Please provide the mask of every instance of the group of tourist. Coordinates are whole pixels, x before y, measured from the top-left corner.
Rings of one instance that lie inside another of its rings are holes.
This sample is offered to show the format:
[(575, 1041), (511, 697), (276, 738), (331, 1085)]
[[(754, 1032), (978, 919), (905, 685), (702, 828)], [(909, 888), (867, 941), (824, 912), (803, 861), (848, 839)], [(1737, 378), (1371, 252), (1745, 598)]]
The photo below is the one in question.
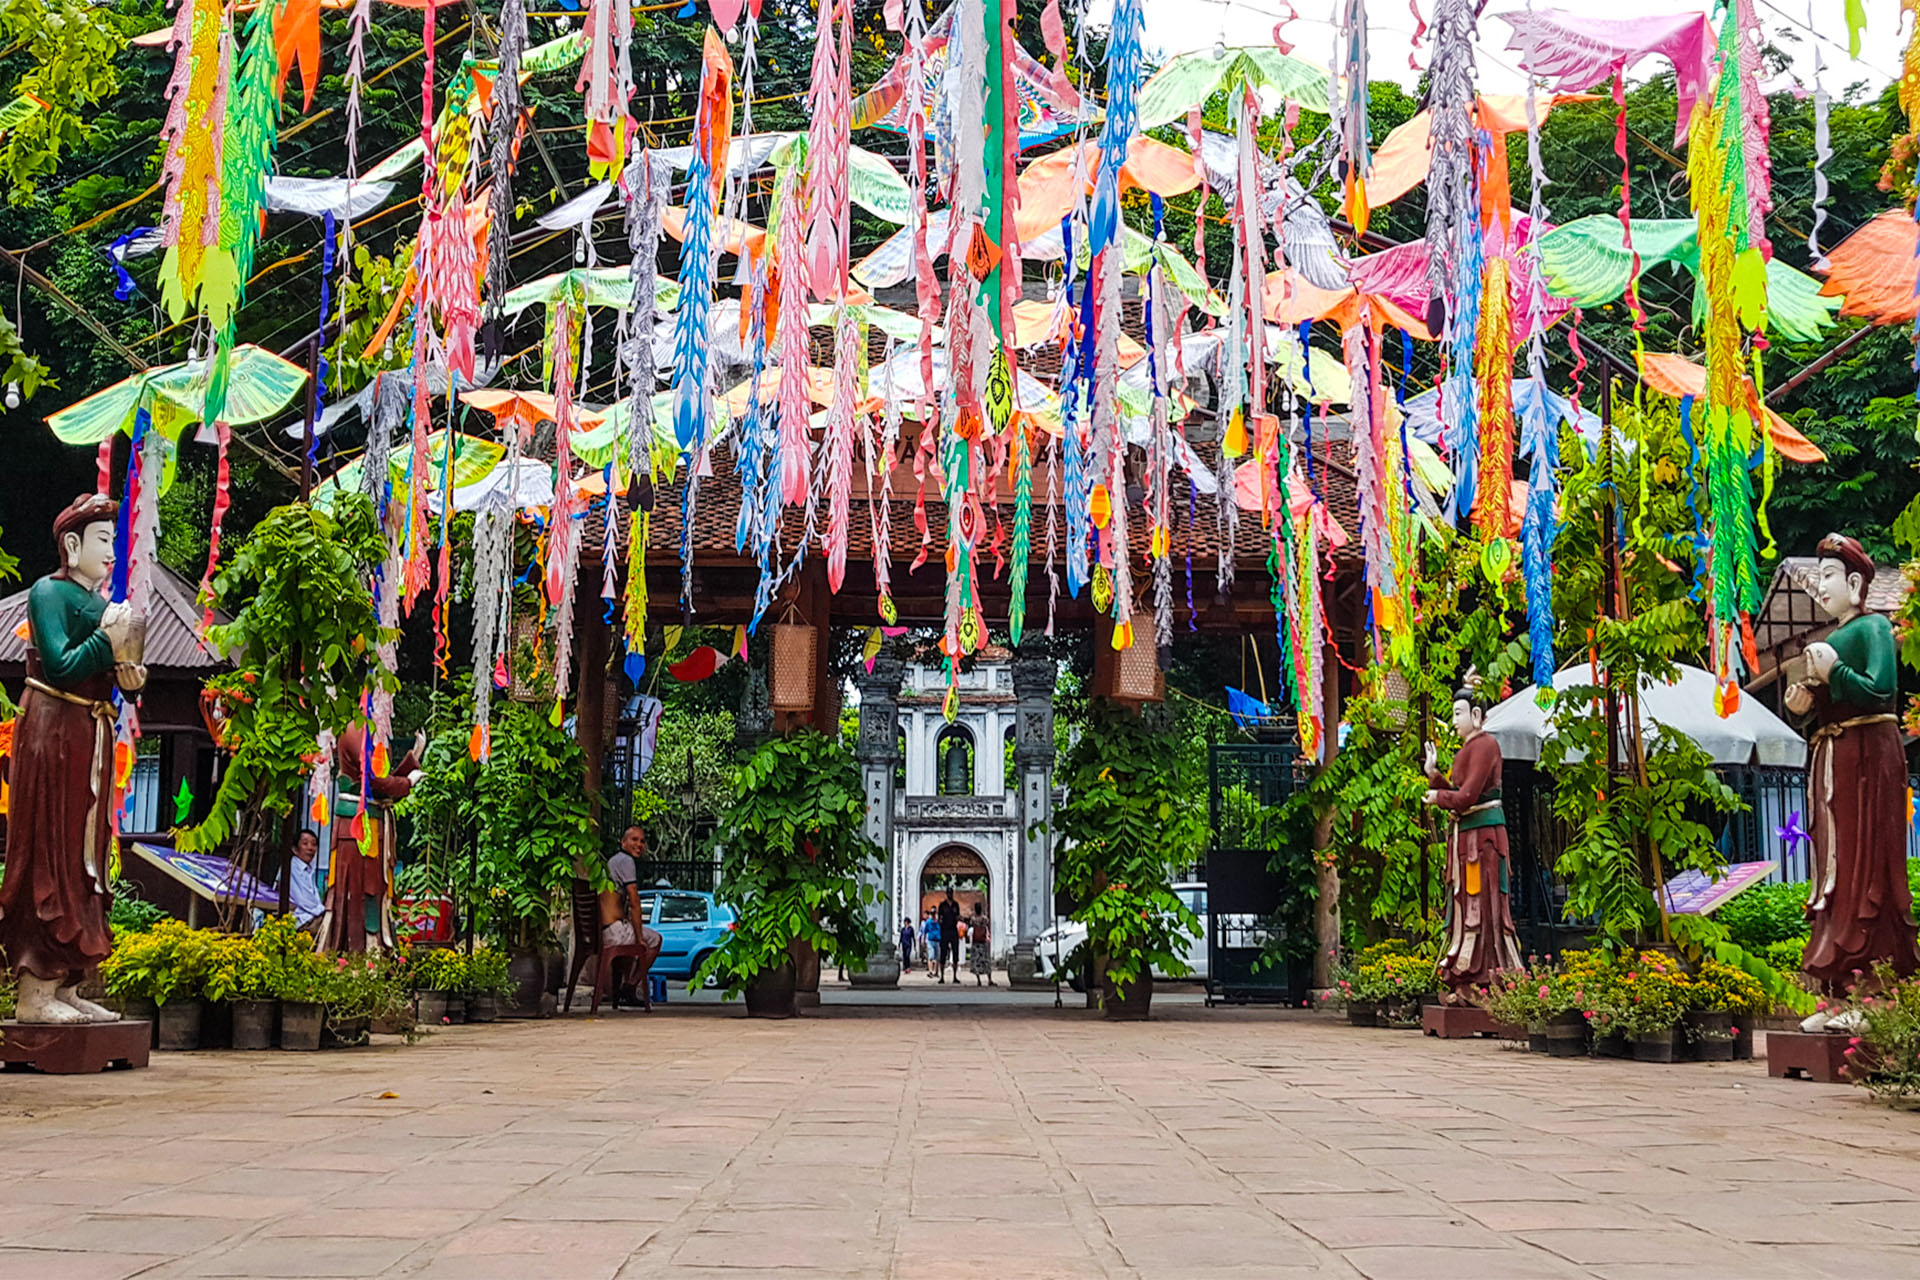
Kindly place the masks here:
[(903, 974), (916, 962), (924, 964), (929, 976), (944, 986), (949, 966), (954, 984), (959, 984), (961, 943), (967, 943), (968, 964), (977, 985), (993, 986), (990, 928), (983, 904), (974, 903), (970, 914), (965, 914), (952, 889), (947, 889), (945, 898), (935, 906), (926, 908), (917, 927), (911, 919), (902, 919), (898, 939)]

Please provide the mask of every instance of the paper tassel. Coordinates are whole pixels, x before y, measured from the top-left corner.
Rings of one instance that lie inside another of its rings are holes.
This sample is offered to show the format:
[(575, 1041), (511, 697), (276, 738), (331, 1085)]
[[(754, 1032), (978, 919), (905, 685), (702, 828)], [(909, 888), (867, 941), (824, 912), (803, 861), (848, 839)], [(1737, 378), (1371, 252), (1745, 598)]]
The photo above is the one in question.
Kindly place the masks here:
[(874, 433), (870, 419), (866, 433), (870, 522), (872, 529), (873, 559), (879, 615), (891, 625), (897, 618), (890, 587), (892, 471), (898, 446), (901, 420), (900, 404), (894, 393), (892, 378), (894, 349), (890, 338), (885, 349), (882, 366), (884, 379), (881, 393), (884, 408), (877, 454), (874, 448)]
[[(354, 0), (350, 21), (347, 68), (345, 78), (348, 94), (345, 112), (349, 179), (359, 177), (358, 133), (362, 117), (362, 95), (364, 84), (364, 62), (365, 40), (371, 25), (371, 0)], [(521, 12), (521, 30), (524, 38), (524, 0), (507, 0), (502, 10), (503, 25), (508, 21), (508, 8), (518, 6)]]
[(849, 216), (849, 180), (848, 165), (850, 118), (849, 68), (841, 52), (850, 42), (851, 20), (845, 0), (819, 0), (814, 58), (809, 93), (811, 117), (808, 153), (808, 216), (807, 274), (812, 294), (823, 301), (844, 298), (844, 283), (848, 264), (843, 250), (844, 226)]
[(782, 503), (795, 506), (805, 502), (809, 491), (811, 460), (810, 405), (807, 382), (810, 359), (806, 304), (803, 209), (794, 197), (799, 187), (791, 171), (782, 177), (779, 202), (778, 251), (780, 328), (779, 332), (778, 451), (779, 490)]
[(1474, 117), (1476, 112), (1474, 50), (1476, 11), (1474, 0), (1437, 0), (1433, 13), (1428, 103), (1431, 114), (1430, 138), (1431, 164), (1425, 188), (1427, 193), (1425, 241), (1428, 247), (1429, 297), (1437, 301), (1450, 298), (1458, 288), (1469, 222), (1478, 219), (1478, 201), (1472, 184), (1475, 171)]
[[(1374, 416), (1375, 398), (1366, 392), (1369, 363), (1366, 346), (1371, 335), (1364, 324), (1357, 323), (1344, 330), (1342, 347), (1346, 368), (1354, 386), (1352, 440), (1360, 541), (1365, 558), (1365, 579), (1375, 604), (1396, 594), (1393, 560), (1389, 542), (1388, 504), (1392, 500), (1387, 490), (1381, 452), (1381, 422)], [(1222, 477), (1223, 493), (1228, 478)]]
[[(166, 252), (159, 271), (160, 296), (172, 319), (178, 323), (200, 300), (210, 266), (207, 253), (218, 245), (223, 143), (227, 112), (225, 93), (230, 73), (231, 35), (219, 0), (179, 0), (171, 42), (177, 60), (166, 90), (170, 105), (161, 130), (167, 148), (161, 169), (166, 186), (162, 228)], [(216, 290), (230, 291), (235, 283), (230, 274), (212, 281)]]
[(849, 306), (836, 307), (834, 400), (827, 413), (825, 436), (829, 513), (824, 549), (827, 557), (827, 577), (830, 591), (838, 592), (845, 576), (854, 454), (855, 414), (860, 372), (864, 370), (865, 352)]
[[(499, 70), (494, 80), (490, 118), (491, 135), (488, 168), (489, 219), (487, 260), (486, 315), (497, 325), (503, 316), (504, 299), (512, 284), (511, 255), (514, 202), (512, 177), (518, 141), (524, 118), (524, 106), (519, 77), (527, 33), (525, 0), (503, 0), (500, 13), (501, 31), (498, 54)], [(496, 350), (488, 351), (489, 358), (502, 354)]]
[(1098, 255), (1119, 235), (1120, 217), (1118, 181), (1138, 119), (1135, 97), (1140, 83), (1143, 61), (1144, 14), (1141, 0), (1116, 0), (1107, 49), (1107, 113), (1099, 143), (1100, 160), (1088, 230), (1090, 253)]
[(1484, 539), (1505, 538), (1509, 530), (1514, 432), (1512, 382), (1512, 325), (1509, 315), (1508, 262), (1497, 256), (1486, 263), (1474, 377), (1480, 393), (1480, 455), (1478, 465), (1479, 495), (1474, 509), (1475, 526)]
[(1336, 31), (1335, 69), (1339, 78), (1334, 103), (1334, 129), (1339, 140), (1343, 188), (1343, 211), (1358, 235), (1366, 231), (1369, 208), (1364, 187), (1370, 174), (1370, 138), (1368, 120), (1368, 87), (1369, 81), (1368, 22), (1364, 0), (1342, 0)]
[(591, 0), (584, 30), (586, 48), (575, 89), (584, 91), (584, 110), (589, 138), (590, 174), (596, 178), (617, 177), (624, 158), (627, 100), (632, 91), (631, 68), (628, 59), (632, 25), (631, 0)]

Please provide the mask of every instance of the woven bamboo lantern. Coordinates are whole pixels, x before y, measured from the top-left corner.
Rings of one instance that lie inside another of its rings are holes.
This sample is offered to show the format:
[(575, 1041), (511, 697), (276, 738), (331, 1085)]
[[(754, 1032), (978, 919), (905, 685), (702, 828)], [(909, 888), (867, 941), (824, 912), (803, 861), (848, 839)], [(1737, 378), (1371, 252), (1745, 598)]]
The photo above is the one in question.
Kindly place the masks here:
[(811, 710), (814, 705), (818, 630), (813, 626), (797, 623), (780, 623), (771, 628), (770, 695), (772, 708), (777, 711), (802, 712)]
[(1115, 651), (1113, 655), (1113, 690), (1111, 696), (1120, 700), (1138, 702), (1157, 702), (1165, 700), (1165, 677), (1159, 666), (1155, 647), (1148, 638), (1136, 635), (1134, 643), (1124, 649)]

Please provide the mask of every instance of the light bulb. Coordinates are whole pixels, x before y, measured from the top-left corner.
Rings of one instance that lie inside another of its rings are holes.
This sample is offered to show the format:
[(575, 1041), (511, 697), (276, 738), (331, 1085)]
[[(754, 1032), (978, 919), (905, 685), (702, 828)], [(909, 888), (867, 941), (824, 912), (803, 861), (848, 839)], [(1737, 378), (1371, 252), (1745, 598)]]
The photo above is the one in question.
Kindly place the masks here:
[(1213, 52), (1213, 57), (1215, 61), (1224, 60), (1227, 55), (1227, 50), (1224, 41), (1224, 37), (1217, 39)]
[(4, 400), (5, 405), (8, 410), (14, 410), (20, 406), (22, 397), (18, 382), (11, 381), (6, 385)]

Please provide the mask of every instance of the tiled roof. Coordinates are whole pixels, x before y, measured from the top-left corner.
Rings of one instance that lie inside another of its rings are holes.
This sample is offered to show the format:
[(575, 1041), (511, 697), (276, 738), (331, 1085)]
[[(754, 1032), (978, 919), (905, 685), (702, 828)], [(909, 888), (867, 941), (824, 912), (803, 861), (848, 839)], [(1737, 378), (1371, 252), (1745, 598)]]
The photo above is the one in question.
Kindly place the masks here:
[[(228, 665), (199, 640), (198, 628), (202, 612), (194, 605), (196, 586), (162, 566), (155, 567), (148, 626), (145, 642), (145, 664), (152, 670), (211, 671)], [(24, 590), (0, 599), (0, 665), (24, 664), (28, 645), (19, 632), (26, 615), (28, 592)], [(229, 620), (216, 612), (216, 623)]]

